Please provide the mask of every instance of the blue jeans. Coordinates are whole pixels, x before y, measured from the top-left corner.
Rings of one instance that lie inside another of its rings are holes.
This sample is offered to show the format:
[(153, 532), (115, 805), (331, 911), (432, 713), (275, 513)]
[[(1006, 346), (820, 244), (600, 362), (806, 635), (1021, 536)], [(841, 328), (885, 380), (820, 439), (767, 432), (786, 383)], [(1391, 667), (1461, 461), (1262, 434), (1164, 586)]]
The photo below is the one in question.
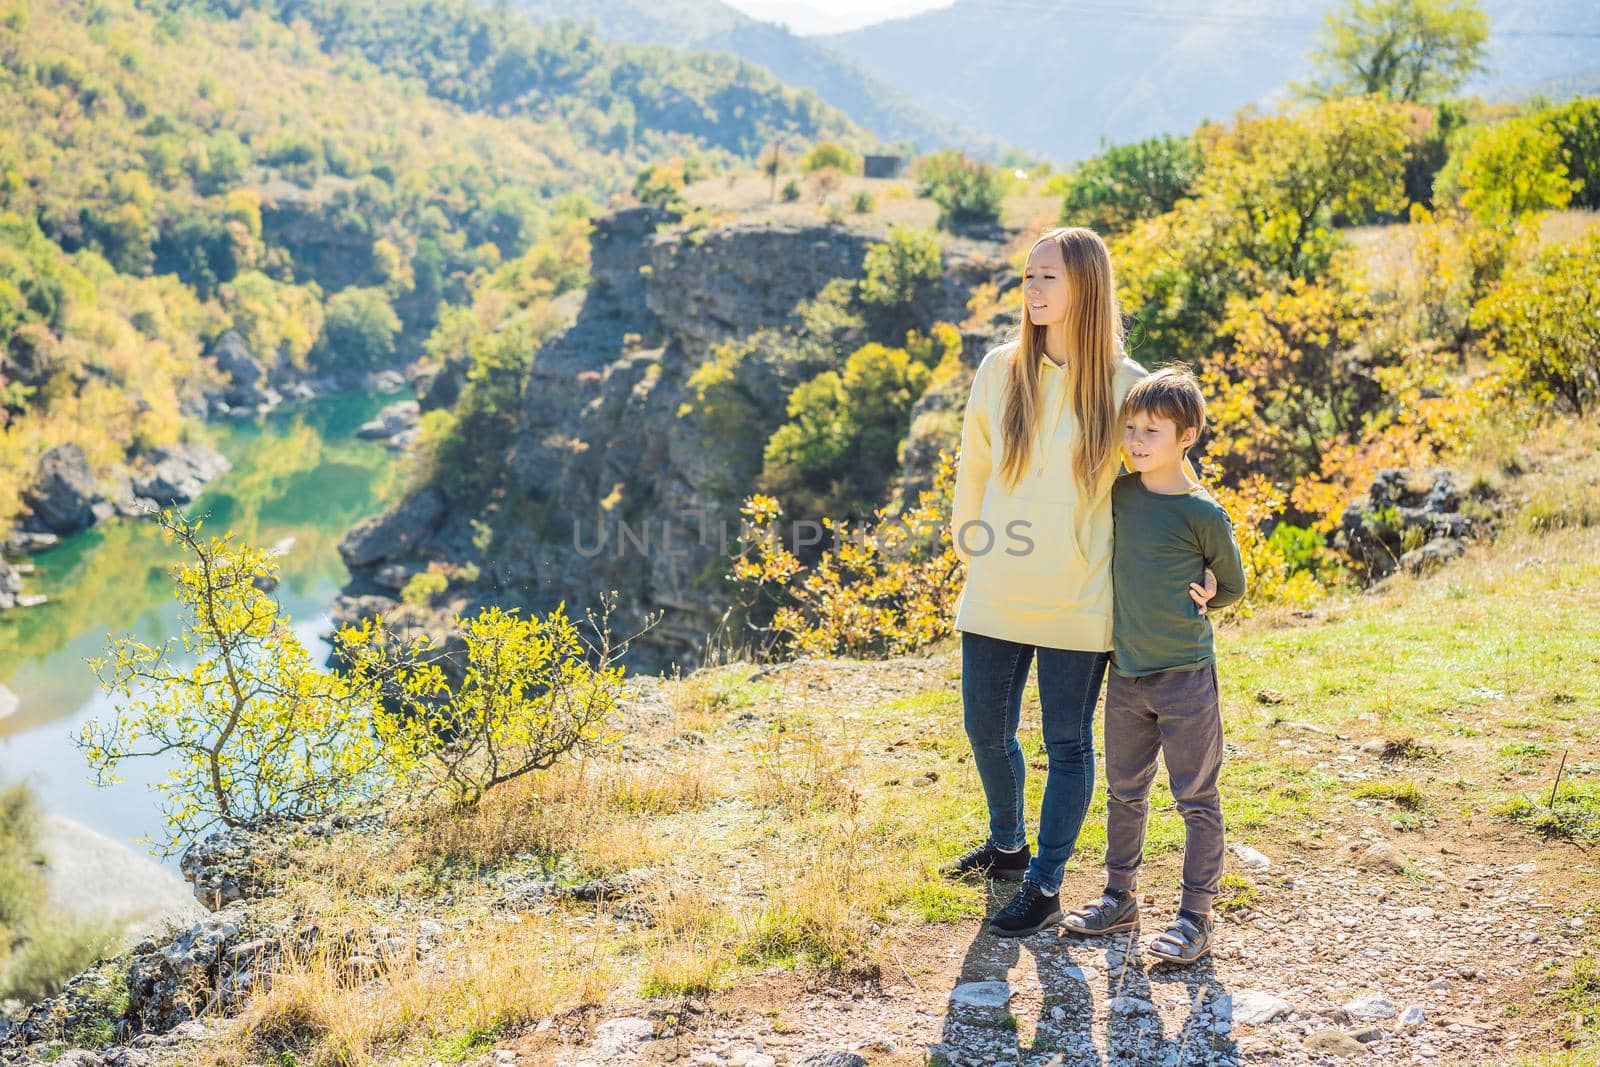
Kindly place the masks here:
[(1094, 777), (1093, 718), (1109, 654), (1033, 646), (969, 632), (962, 632), (962, 694), (965, 726), (990, 812), (990, 842), (1003, 849), (1017, 849), (1028, 843), (1023, 812), (1026, 763), (1016, 738), (1024, 689), (1031, 663), (1037, 657), (1043, 735), (1048, 761), (1048, 771), (1039, 822), (1038, 848), (1024, 877), (1048, 893), (1058, 893), (1067, 860), (1072, 854), (1091, 799)]

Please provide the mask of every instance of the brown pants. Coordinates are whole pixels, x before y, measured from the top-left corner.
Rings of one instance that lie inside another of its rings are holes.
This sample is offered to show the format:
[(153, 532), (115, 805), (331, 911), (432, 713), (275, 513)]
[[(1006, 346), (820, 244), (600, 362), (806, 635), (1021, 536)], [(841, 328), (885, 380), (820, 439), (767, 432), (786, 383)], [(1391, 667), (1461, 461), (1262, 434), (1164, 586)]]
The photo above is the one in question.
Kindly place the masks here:
[(1108, 887), (1135, 890), (1147, 823), (1149, 793), (1156, 771), (1158, 751), (1166, 762), (1172, 793), (1186, 826), (1181, 908), (1202, 914), (1209, 913), (1218, 890), (1224, 861), (1224, 831), (1217, 780), (1224, 751), (1215, 667), (1210, 665), (1191, 670), (1171, 670), (1132, 679), (1110, 671), (1106, 693), (1104, 739), (1108, 801), (1106, 862)]

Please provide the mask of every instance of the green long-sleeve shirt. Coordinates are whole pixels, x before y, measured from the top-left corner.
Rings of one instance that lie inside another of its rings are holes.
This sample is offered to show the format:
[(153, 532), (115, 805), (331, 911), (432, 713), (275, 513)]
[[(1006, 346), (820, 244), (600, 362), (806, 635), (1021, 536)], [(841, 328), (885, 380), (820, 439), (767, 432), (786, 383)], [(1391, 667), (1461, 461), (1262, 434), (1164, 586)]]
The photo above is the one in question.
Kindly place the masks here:
[(1210, 617), (1200, 615), (1188, 592), (1190, 582), (1203, 582), (1208, 567), (1217, 577), (1217, 592), (1207, 612), (1236, 602), (1244, 595), (1246, 583), (1240, 553), (1227, 512), (1200, 487), (1178, 494), (1159, 494), (1145, 487), (1138, 472), (1118, 476), (1112, 491), (1114, 534), (1113, 562), (1113, 670), (1125, 676), (1140, 676), (1166, 670), (1200, 668), (1216, 661)]

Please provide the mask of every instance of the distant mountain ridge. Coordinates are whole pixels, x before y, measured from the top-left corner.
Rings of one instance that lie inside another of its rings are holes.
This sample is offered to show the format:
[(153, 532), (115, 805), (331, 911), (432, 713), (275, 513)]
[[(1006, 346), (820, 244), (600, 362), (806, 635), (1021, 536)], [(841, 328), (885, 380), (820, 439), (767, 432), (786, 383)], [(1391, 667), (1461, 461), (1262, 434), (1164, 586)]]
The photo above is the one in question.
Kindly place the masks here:
[(967, 128), (946, 113), (926, 106), (874, 74), (871, 63), (859, 62), (778, 25), (753, 18), (718, 0), (508, 0), (508, 6), (544, 23), (564, 18), (592, 26), (603, 39), (636, 44), (661, 44), (687, 49), (729, 53), (761, 66), (792, 87), (808, 89), (886, 142), (910, 142), (923, 152), (945, 147), (960, 147), (990, 156), (1002, 149), (999, 140), (978, 128)]
[[(1307, 51), (1325, 13), (1335, 5), (1325, 0), (1187, 0), (1139, 0), (1126, 4), (1033, 0), (960, 0), (952, 6), (815, 40), (873, 69), (877, 76), (954, 121), (1041, 155), (1068, 162), (1095, 153), (1103, 139), (1117, 144), (1165, 132), (1183, 133), (1205, 118), (1223, 119), (1248, 103), (1272, 104), (1283, 97), (1287, 83), (1308, 74)], [(1572, 0), (1489, 0), (1491, 70), (1467, 88), (1488, 96), (1500, 88), (1580, 75), (1600, 67), (1600, 5)], [(1039, 101), (1054, 92), (1061, 105), (1053, 111)]]

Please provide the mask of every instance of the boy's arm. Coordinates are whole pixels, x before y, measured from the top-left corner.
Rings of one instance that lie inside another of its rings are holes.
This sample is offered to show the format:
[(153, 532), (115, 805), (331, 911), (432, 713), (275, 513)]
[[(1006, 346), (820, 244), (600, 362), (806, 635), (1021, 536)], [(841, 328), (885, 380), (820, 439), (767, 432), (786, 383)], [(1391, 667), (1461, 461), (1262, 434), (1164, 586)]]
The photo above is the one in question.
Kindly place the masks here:
[(979, 367), (970, 388), (963, 423), (960, 454), (952, 502), (951, 539), (955, 554), (964, 562), (971, 562), (962, 544), (961, 531), (965, 525), (979, 519), (984, 491), (992, 469), (992, 450), (988, 415), (987, 380), (990, 367), (988, 358)]
[(1220, 506), (1216, 506), (1213, 513), (1197, 530), (1206, 565), (1216, 575), (1217, 591), (1209, 603), (1210, 608), (1226, 607), (1239, 601), (1245, 594), (1247, 585), (1240, 550), (1234, 535), (1230, 518)]

